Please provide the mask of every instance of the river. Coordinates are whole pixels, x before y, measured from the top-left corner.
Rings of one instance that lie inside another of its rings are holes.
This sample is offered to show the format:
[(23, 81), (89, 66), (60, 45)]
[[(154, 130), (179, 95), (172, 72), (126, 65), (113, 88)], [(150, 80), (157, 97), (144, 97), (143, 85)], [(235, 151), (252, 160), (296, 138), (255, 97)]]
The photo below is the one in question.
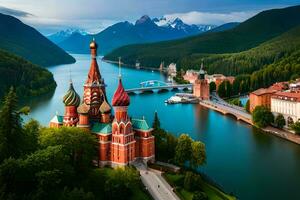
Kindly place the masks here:
[[(172, 95), (172, 91), (167, 93), (136, 95), (131, 96), (131, 104), (129, 110), (130, 115), (134, 117), (140, 117), (144, 116), (151, 125), (154, 114), (157, 110), (163, 128), (171, 132), (177, 136), (181, 133), (188, 133), (193, 139), (202, 141), (206, 144), (207, 158), (207, 164), (199, 170), (204, 172), (223, 187), (228, 192), (233, 192), (240, 199), (250, 200), (281, 199), (300, 199), (300, 192), (298, 192), (300, 185), (300, 146), (276, 137), (272, 135), (262, 134), (252, 129), (252, 127), (242, 122), (237, 121), (229, 116), (224, 116), (216, 112), (197, 105), (165, 105), (164, 101)], [(69, 86), (70, 73), (77, 92), (82, 96), (83, 90), (83, 84), (86, 79), (90, 64), (90, 55), (73, 55), (77, 61), (75, 64), (55, 66), (47, 68), (52, 72), (57, 83), (57, 87), (53, 95), (27, 102), (32, 111), (29, 117), (39, 120), (42, 125), (47, 125), (50, 120), (56, 112), (63, 114), (64, 110), (62, 98)], [(148, 80), (165, 80), (164, 76), (156, 72), (126, 68), (122, 68), (122, 78), (125, 88), (129, 88), (138, 87), (140, 82)], [(98, 61), (101, 73), (104, 78), (107, 85), (107, 95), (110, 100), (117, 86), (118, 74), (118, 66), (104, 62)]]

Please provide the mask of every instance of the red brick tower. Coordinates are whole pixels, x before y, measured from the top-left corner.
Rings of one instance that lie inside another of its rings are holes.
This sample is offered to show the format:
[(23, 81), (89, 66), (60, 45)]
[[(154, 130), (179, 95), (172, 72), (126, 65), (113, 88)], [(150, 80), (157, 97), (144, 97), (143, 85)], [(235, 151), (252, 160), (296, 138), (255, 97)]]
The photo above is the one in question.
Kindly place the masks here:
[(89, 120), (99, 122), (101, 121), (101, 116), (100, 107), (106, 97), (105, 86), (104, 79), (102, 79), (99, 69), (97, 61), (97, 50), (98, 46), (94, 39), (90, 44), (91, 54), (91, 62), (90, 69), (88, 75), (88, 77), (84, 85), (84, 92), (83, 101), (89, 108), (88, 114)]
[(205, 71), (203, 69), (203, 64), (201, 64), (201, 69), (200, 69), (198, 78), (193, 85), (193, 92), (194, 96), (195, 96), (200, 99), (205, 100), (209, 100), (210, 96), (209, 85), (208, 81), (205, 78)]
[(115, 113), (115, 117), (112, 124), (112, 136), (111, 153), (111, 157), (112, 165), (126, 165), (130, 163), (135, 160), (135, 144), (134, 133), (132, 128), (132, 124), (128, 115), (127, 111), (130, 103), (130, 99), (128, 95), (124, 89), (122, 84), (121, 77), (119, 79), (119, 84), (117, 89), (113, 97), (112, 104), (114, 108)]
[(79, 96), (74, 89), (72, 81), (70, 81), (70, 84), (69, 89), (63, 98), (63, 102), (65, 105), (65, 114), (63, 120), (63, 125), (66, 126), (76, 126), (79, 120), (77, 110), (78, 105), (79, 107), (80, 102), (80, 98)]

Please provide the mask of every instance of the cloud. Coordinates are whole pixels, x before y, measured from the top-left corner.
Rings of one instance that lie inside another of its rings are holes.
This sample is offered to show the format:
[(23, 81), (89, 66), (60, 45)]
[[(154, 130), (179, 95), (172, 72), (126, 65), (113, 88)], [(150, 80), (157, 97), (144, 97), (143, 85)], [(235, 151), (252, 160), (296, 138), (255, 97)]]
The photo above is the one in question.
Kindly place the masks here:
[(0, 13), (1, 13), (14, 16), (17, 17), (27, 17), (34, 16), (30, 13), (19, 10), (8, 8), (1, 6), (0, 7)]
[(183, 21), (188, 24), (210, 24), (219, 25), (230, 22), (240, 22), (244, 21), (258, 13), (258, 11), (245, 11), (239, 12), (219, 13), (207, 12), (191, 11), (193, 12), (182, 13), (178, 13), (168, 14), (163, 17), (165, 17), (170, 20), (174, 20), (178, 17), (179, 18)]

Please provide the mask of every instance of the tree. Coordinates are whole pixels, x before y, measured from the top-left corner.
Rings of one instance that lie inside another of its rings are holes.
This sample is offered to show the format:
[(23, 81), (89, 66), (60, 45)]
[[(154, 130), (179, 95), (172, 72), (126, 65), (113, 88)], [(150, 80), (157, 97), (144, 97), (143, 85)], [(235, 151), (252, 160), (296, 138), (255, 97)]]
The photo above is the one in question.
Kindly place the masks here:
[(3, 105), (0, 112), (0, 163), (6, 158), (11, 157), (17, 158), (22, 154), (23, 150), (24, 138), (24, 134), (21, 123), (22, 121), (21, 117), (21, 113), (17, 110), (17, 106), (18, 102), (17, 96), (13, 88), (10, 88), (9, 93), (5, 96), (4, 100)]
[(44, 148), (50, 146), (58, 145), (62, 145), (65, 155), (69, 156), (73, 166), (77, 171), (83, 172), (87, 169), (91, 167), (92, 161), (96, 156), (96, 150), (97, 142), (95, 136), (90, 133), (90, 132), (86, 130), (73, 127), (62, 127), (58, 129), (54, 128), (47, 128), (42, 130), (39, 139), (39, 143), (43, 149)]
[(267, 108), (263, 106), (256, 106), (252, 114), (253, 121), (255, 125), (262, 128), (267, 126), (274, 122), (274, 117), (270, 110)]
[(215, 91), (216, 91), (216, 83), (212, 81), (212, 82), (209, 83), (210, 92)]
[(175, 151), (175, 160), (178, 164), (182, 166), (184, 165), (186, 161), (190, 161), (192, 150), (191, 146), (192, 140), (187, 134), (183, 134), (178, 138), (178, 142)]
[(207, 197), (206, 193), (202, 192), (198, 192), (200, 191), (196, 192), (195, 193), (193, 196), (192, 200), (208, 200), (208, 195)]
[(155, 111), (153, 125), (152, 124), (153, 129), (158, 130), (156, 129), (160, 129), (160, 120), (159, 120), (157, 111)]
[(96, 199), (92, 192), (85, 192), (82, 188), (78, 189), (79, 188), (74, 188), (73, 190), (67, 189), (69, 188), (64, 188), (64, 190), (60, 198), (60, 200), (92, 200)]
[(296, 134), (300, 134), (300, 122), (299, 121), (295, 122), (295, 123), (291, 125), (291, 129), (295, 131)]
[(245, 110), (249, 113), (250, 113), (250, 100), (248, 99), (245, 106)]
[(284, 116), (281, 114), (279, 114), (275, 119), (275, 123), (276, 127), (281, 128), (283, 128), (286, 124)]
[(124, 169), (118, 168), (112, 171), (112, 172), (106, 181), (104, 186), (106, 199), (115, 200), (123, 200), (125, 196), (125, 199), (130, 199), (127, 197), (130, 197), (132, 193), (132, 188), (136, 188), (139, 184), (139, 174), (134, 168), (128, 167)]
[(201, 176), (198, 174), (196, 174), (190, 171), (187, 171), (184, 178), (184, 189), (189, 190), (187, 191), (192, 191), (192, 192), (200, 189), (202, 182), (203, 182)]
[(39, 144), (38, 143), (38, 139), (40, 131), (40, 125), (38, 121), (32, 119), (24, 125), (25, 143), (26, 153), (31, 153), (38, 149)]
[(230, 97), (232, 94), (232, 87), (231, 83), (227, 80), (224, 81), (219, 85), (218, 90), (219, 91), (217, 91), (220, 97)]
[(192, 191), (193, 177), (193, 173), (189, 171), (187, 172), (186, 172), (184, 180), (184, 189), (189, 190), (187, 191)]
[(193, 141), (191, 145), (192, 151), (191, 157), (190, 164), (192, 168), (196, 168), (204, 164), (206, 160), (206, 156), (205, 147), (204, 143), (203, 143), (199, 141)]

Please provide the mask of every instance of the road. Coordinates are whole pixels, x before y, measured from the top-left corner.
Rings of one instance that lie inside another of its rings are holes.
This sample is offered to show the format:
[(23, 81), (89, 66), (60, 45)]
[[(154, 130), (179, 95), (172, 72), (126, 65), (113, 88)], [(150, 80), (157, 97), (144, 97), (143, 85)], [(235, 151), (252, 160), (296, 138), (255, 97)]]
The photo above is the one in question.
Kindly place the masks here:
[(155, 200), (180, 200), (180, 198), (174, 193), (172, 188), (162, 176), (161, 173), (155, 170), (148, 170), (146, 166), (143, 163), (137, 162), (133, 165), (140, 171), (141, 179), (143, 183), (149, 192)]

